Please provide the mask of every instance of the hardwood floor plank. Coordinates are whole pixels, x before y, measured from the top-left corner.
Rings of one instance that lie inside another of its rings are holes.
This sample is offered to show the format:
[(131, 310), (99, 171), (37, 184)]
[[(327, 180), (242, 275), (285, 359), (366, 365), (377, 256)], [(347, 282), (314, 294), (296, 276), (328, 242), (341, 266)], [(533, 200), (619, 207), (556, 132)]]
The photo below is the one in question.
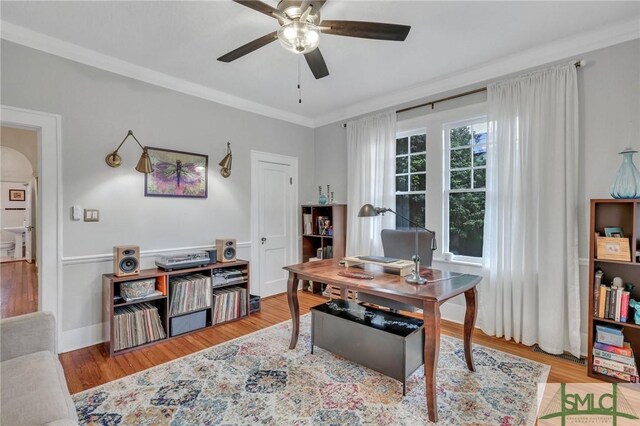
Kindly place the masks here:
[(14, 262), (6, 262), (0, 263), (0, 318), (6, 318), (36, 312), (38, 308), (38, 283), (35, 263), (28, 263), (25, 261), (16, 261)]
[[(261, 312), (252, 315), (245, 319), (191, 334), (146, 348), (109, 358), (102, 344), (60, 355), (70, 391), (75, 393), (187, 355), (291, 319), (285, 294), (262, 300)], [(473, 335), (473, 343), (550, 365), (552, 369), (547, 382), (594, 382), (587, 375), (585, 366), (534, 351), (529, 347), (513, 342), (488, 336), (475, 328)], [(312, 307), (327, 300), (323, 297), (302, 292), (299, 296), (301, 314), (307, 314)], [(442, 320), (441, 333), (462, 339), (463, 334), (463, 325)]]

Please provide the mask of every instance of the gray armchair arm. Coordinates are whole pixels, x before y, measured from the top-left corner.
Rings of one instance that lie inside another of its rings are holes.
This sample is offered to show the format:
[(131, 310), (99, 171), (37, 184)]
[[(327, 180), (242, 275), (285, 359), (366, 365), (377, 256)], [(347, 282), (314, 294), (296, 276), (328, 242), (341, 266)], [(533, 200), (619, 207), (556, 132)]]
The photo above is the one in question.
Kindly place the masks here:
[(37, 312), (10, 318), (0, 320), (0, 361), (3, 361), (36, 352), (48, 350), (55, 353), (55, 318), (50, 312)]

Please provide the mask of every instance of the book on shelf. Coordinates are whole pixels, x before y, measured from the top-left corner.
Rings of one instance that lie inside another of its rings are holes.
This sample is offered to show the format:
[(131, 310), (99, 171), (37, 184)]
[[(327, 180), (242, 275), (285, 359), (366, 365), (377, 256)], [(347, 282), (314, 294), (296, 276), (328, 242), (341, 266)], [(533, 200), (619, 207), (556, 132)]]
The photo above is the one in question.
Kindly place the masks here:
[(602, 318), (609, 318), (611, 299), (611, 288), (607, 286), (606, 291), (606, 295), (604, 303), (605, 303), (604, 312), (604, 317)]
[(617, 287), (615, 291), (615, 296), (616, 294), (615, 301), (615, 309), (614, 320), (616, 321), (620, 321), (621, 303), (622, 294), (623, 290), (621, 287)]
[(638, 376), (638, 371), (636, 365), (631, 365), (622, 363), (615, 361), (594, 356), (593, 360), (593, 364), (601, 367), (626, 373), (631, 375)]
[(629, 342), (624, 342), (622, 347), (615, 346), (599, 342), (595, 342), (593, 347), (600, 350), (619, 355), (627, 357), (633, 357), (633, 352), (631, 346)]
[(626, 356), (613, 353), (603, 350), (594, 348), (593, 349), (593, 355), (601, 358), (618, 362), (628, 365), (635, 366), (635, 361), (633, 357)]
[(610, 369), (595, 365), (593, 365), (593, 371), (607, 376), (617, 378), (624, 381), (632, 383), (640, 383), (640, 378), (636, 375), (631, 375), (627, 373), (622, 372)]
[(607, 285), (600, 285), (599, 290), (599, 294), (598, 307), (597, 316), (601, 318), (605, 318), (605, 306)]
[(602, 279), (604, 274), (602, 270), (597, 270), (594, 277), (594, 281), (593, 310), (594, 310), (593, 315), (595, 316), (599, 316), (599, 302), (602, 291), (601, 285)]
[(629, 291), (623, 291), (622, 294), (621, 298), (621, 302), (620, 321), (623, 322), (627, 322), (628, 318), (629, 305), (630, 293)]
[(616, 297), (616, 289), (611, 287), (610, 291), (609, 308), (609, 312), (607, 318), (612, 319), (616, 318), (615, 317), (615, 309), (616, 303), (615, 305)]

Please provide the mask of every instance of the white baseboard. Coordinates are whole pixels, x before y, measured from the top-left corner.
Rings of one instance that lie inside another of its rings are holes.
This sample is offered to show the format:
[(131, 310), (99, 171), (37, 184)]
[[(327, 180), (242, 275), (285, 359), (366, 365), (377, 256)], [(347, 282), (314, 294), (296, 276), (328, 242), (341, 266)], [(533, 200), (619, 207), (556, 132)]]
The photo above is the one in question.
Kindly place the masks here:
[[(452, 303), (447, 303), (440, 306), (441, 318), (455, 323), (463, 324), (466, 310), (466, 307), (464, 306)], [(581, 333), (581, 345), (580, 352), (582, 356), (587, 356), (587, 351), (588, 333)], [(479, 327), (476, 321), (476, 328), (480, 328)]]
[(454, 303), (447, 303), (440, 306), (441, 318), (455, 323), (463, 324), (465, 316), (466, 310), (466, 306), (459, 305)]
[(104, 335), (105, 325), (104, 323), (103, 323), (65, 331), (62, 332), (62, 343), (59, 352), (62, 353), (67, 352), (101, 343), (105, 341)]

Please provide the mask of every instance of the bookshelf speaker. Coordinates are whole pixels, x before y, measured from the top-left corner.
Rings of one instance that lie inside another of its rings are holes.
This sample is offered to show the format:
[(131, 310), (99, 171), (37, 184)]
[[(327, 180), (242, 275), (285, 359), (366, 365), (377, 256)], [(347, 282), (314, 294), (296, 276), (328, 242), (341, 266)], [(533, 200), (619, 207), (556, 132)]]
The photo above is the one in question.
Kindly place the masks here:
[(123, 276), (138, 275), (140, 272), (140, 263), (139, 246), (114, 246), (114, 276)]
[(236, 260), (236, 239), (217, 239), (216, 241), (217, 257), (218, 262), (231, 262)]

